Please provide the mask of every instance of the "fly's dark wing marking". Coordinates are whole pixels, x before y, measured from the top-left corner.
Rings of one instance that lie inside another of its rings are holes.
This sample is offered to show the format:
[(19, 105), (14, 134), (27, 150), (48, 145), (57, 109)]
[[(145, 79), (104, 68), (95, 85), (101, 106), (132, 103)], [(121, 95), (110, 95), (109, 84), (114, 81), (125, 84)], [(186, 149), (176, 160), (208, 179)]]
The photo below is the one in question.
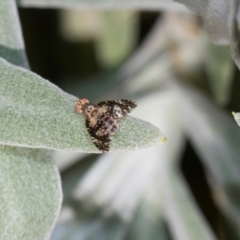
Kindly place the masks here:
[(90, 123), (88, 119), (86, 119), (86, 127), (90, 135), (91, 139), (94, 144), (100, 151), (104, 152), (108, 152), (110, 148), (110, 144), (111, 140), (109, 135), (108, 134), (101, 136), (97, 135), (98, 130), (102, 127), (104, 127), (104, 123), (102, 122), (98, 122), (94, 127), (90, 126)]
[(101, 107), (105, 105), (106, 106), (108, 107), (110, 115), (111, 114), (113, 114), (115, 109), (115, 106), (118, 106), (121, 110), (122, 117), (123, 116), (125, 116), (132, 111), (132, 109), (136, 108), (137, 104), (135, 102), (128, 100), (124, 100), (120, 99), (122, 100), (117, 100), (105, 101), (99, 102), (97, 105)]

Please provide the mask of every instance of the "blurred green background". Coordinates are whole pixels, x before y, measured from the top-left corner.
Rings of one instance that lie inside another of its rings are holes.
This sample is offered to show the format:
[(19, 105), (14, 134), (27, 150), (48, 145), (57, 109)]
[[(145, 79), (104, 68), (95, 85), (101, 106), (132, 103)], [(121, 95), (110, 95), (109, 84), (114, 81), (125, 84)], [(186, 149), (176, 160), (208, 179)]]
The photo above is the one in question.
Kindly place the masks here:
[(225, 240), (240, 239), (239, 229), (240, 219), (239, 212), (240, 206), (239, 175), (240, 132), (230, 115), (231, 110), (240, 110), (239, 91), (240, 87), (239, 72), (231, 59), (228, 47), (214, 45), (205, 34), (202, 20), (197, 16), (187, 12), (121, 11), (88, 9), (80, 10), (68, 9), (64, 10), (24, 8), (18, 8), (28, 57), (32, 71), (49, 80), (65, 91), (81, 98), (85, 97), (95, 102), (104, 99), (126, 98), (135, 100), (139, 106), (139, 113), (143, 119), (155, 124), (165, 133), (169, 141), (160, 147), (140, 151), (133, 153), (109, 153), (101, 156), (68, 152), (54, 152), (54, 160), (61, 172), (64, 196), (63, 209), (50, 240), (110, 239), (147, 240), (175, 239), (194, 240), (216, 239)]

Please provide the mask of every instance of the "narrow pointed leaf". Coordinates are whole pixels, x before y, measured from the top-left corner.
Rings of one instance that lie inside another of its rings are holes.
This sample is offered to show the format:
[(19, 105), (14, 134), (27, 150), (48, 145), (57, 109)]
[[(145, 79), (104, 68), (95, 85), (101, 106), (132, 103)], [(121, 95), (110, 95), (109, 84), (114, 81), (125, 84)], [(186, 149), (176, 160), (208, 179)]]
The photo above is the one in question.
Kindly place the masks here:
[[(1, 59), (0, 60), (0, 69), (1, 73), (0, 80), (0, 128), (1, 134), (0, 139), (0, 143), (8, 145), (41, 148), (72, 150), (91, 152), (99, 152), (93, 144), (86, 129), (84, 117), (80, 114), (76, 114), (75, 105), (77, 98), (66, 93), (54, 85), (29, 71), (12, 65)], [(146, 122), (128, 116), (120, 125), (121, 131), (113, 138), (111, 150), (135, 149), (157, 145), (166, 139), (158, 128)]]

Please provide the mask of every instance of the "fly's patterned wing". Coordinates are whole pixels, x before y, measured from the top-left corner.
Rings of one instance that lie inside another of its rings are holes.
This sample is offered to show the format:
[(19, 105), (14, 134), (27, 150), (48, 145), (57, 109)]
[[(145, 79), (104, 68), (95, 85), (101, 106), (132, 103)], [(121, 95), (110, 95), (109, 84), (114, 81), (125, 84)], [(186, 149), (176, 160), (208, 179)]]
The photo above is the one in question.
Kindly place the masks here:
[(112, 100), (110, 101), (103, 101), (98, 103), (97, 105), (101, 107), (106, 106), (108, 109), (109, 114), (113, 116), (115, 118), (122, 118), (132, 111), (137, 105), (135, 102), (128, 100)]
[(111, 140), (109, 134), (99, 135), (99, 130), (100, 132), (102, 128), (105, 128), (104, 123), (100, 121), (98, 121), (98, 122), (95, 126), (91, 126), (89, 121), (90, 120), (86, 119), (86, 127), (90, 135), (91, 139), (94, 144), (100, 151), (104, 152), (108, 152), (110, 148), (110, 144)]
[(136, 103), (128, 100), (113, 100), (111, 101), (106, 101), (100, 102), (96, 105), (87, 105), (85, 109), (83, 110), (85, 115), (86, 121), (86, 127), (94, 144), (100, 151), (104, 152), (108, 152), (110, 148), (111, 136), (117, 133), (119, 129), (118, 120), (121, 120), (137, 106)]

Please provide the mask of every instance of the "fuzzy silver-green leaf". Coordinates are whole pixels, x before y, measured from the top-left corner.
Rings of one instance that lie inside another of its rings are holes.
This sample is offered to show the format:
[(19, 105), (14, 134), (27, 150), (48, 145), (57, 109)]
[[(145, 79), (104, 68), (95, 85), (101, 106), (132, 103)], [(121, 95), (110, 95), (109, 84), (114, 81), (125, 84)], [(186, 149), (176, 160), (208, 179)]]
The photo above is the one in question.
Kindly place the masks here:
[[(72, 150), (88, 152), (99, 152), (92, 142), (85, 126), (85, 120), (83, 116), (75, 112), (75, 105), (77, 98), (64, 92), (56, 86), (37, 75), (27, 70), (20, 68), (8, 63), (0, 58), (0, 130), (1, 134), (0, 139), (0, 143), (8, 145), (40, 148), (57, 149)], [(128, 116), (120, 125), (120, 130), (118, 134), (113, 137), (111, 150), (137, 149), (156, 145), (165, 140), (164, 136), (158, 128), (146, 122)]]
[(11, 0), (7, 0), (9, 1), (1, 1), (0, 6), (0, 14), (1, 18), (0, 31), (0, 56), (12, 63), (23, 67), (28, 68), (28, 63), (24, 49), (24, 42), (23, 42), (21, 30), (16, 6), (15, 1)]
[(4, 146), (0, 146), (0, 187), (1, 191), (0, 198), (0, 239), (3, 240), (7, 239), (16, 240), (22, 239), (27, 240), (47, 239), (51, 232), (53, 226), (52, 226), (60, 210), (60, 202), (61, 196), (59, 175), (56, 168), (51, 163), (49, 160), (49, 156), (42, 150), (35, 150), (23, 148), (17, 148)]

